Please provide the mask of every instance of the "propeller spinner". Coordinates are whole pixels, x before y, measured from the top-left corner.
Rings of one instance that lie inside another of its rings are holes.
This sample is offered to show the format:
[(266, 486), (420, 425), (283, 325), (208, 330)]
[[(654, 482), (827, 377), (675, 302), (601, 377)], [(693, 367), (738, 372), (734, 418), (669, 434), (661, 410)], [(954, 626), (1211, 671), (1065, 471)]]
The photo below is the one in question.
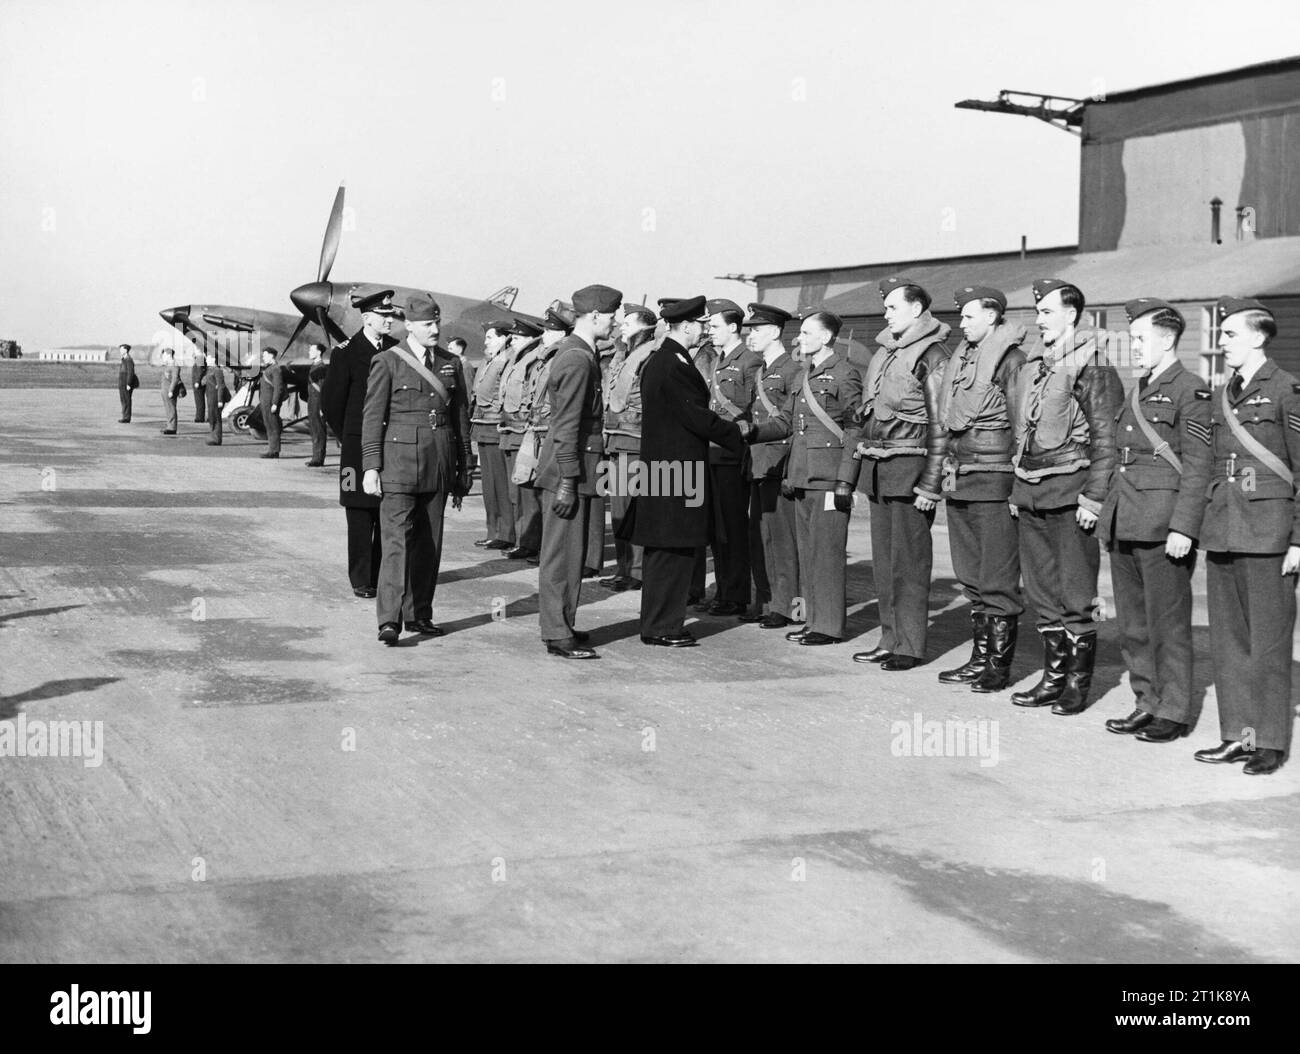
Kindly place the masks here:
[(303, 315), (284, 349), (285, 355), (308, 324), (315, 321), (330, 340), (342, 341), (347, 338), (329, 316), (328, 310), (333, 296), (333, 288), (328, 279), (336, 257), (341, 237), (345, 189), (344, 184), (340, 184), (332, 207), (323, 242), (316, 281), (298, 287), (290, 293), (290, 299)]

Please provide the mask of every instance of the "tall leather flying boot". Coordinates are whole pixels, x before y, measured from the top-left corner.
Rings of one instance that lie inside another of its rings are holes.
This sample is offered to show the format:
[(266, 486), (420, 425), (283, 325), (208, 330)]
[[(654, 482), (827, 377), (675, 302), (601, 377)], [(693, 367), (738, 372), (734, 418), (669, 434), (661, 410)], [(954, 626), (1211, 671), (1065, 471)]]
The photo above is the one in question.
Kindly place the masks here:
[(938, 681), (947, 684), (960, 684), (973, 682), (985, 672), (988, 666), (989, 648), (989, 617), (986, 613), (972, 611), (971, 616), (973, 639), (971, 657), (963, 666), (938, 673)]
[(1097, 637), (1095, 633), (1086, 633), (1069, 639), (1065, 689), (1051, 712), (1059, 716), (1068, 716), (1080, 714), (1086, 710), (1095, 662)]
[(1066, 635), (1063, 628), (1040, 629), (1044, 650), (1044, 669), (1039, 683), (1027, 691), (1014, 693), (1011, 699), (1014, 705), (1025, 707), (1038, 707), (1056, 703), (1064, 690), (1066, 677), (1065, 670), (1067, 655)]
[(989, 615), (985, 638), (988, 645), (988, 667), (971, 685), (972, 691), (980, 693), (1000, 692), (1006, 688), (1010, 679), (1010, 671), (1016, 647), (1018, 632), (1018, 617)]

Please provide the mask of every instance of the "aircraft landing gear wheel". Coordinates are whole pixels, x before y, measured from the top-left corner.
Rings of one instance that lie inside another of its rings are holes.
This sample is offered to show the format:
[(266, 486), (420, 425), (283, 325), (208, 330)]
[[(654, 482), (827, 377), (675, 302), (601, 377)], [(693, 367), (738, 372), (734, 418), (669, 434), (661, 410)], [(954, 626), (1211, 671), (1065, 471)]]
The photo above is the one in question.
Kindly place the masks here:
[(248, 434), (250, 430), (248, 419), (252, 412), (252, 408), (248, 407), (239, 409), (232, 414), (229, 420), (230, 425), (238, 432)]

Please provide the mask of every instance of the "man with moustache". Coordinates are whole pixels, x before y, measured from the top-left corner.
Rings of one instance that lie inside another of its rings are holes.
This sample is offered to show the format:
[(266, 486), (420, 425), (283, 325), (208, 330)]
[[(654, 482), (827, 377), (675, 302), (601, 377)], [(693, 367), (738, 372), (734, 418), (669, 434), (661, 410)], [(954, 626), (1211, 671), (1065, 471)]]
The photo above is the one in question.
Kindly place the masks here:
[(805, 360), (805, 370), (791, 410), (748, 431), (749, 442), (766, 442), (793, 434), (784, 477), (794, 492), (800, 584), (804, 594), (806, 623), (803, 629), (787, 632), (786, 639), (804, 646), (824, 646), (842, 642), (846, 631), (846, 551), (854, 481), (858, 474), (852, 426), (863, 399), (862, 373), (835, 346), (842, 323), (837, 315), (817, 310), (803, 319), (798, 338)]
[(1024, 707), (1052, 706), (1052, 713), (1063, 716), (1079, 714), (1087, 708), (1096, 653), (1095, 609), (1100, 553), (1094, 530), (1115, 461), (1114, 429), (1124, 396), (1118, 374), (1106, 359), (1106, 333), (1078, 328), (1086, 301), (1078, 287), (1058, 279), (1037, 279), (1032, 284), (1042, 345), (1018, 372), (1012, 384), (1010, 407), (1016, 441), (1015, 474), (1010, 503), (1019, 520), (1021, 565), (1027, 598), (1033, 607), (1044, 648), (1044, 669), (1038, 685), (1012, 695), (1013, 704)]
[(946, 365), (940, 397), (940, 422), (948, 440), (942, 487), (947, 503), (947, 523), (954, 573), (970, 603), (973, 643), (971, 657), (964, 665), (939, 673), (940, 683), (967, 684), (978, 693), (998, 692), (1007, 688), (1018, 635), (1018, 621), (1023, 609), (1020, 584), (1018, 521), (1011, 516), (1008, 505), (1014, 477), (1013, 448), (1007, 393), (1013, 377), (1025, 361), (1025, 327), (1005, 322), (1006, 297), (1000, 289), (974, 285), (958, 289), (954, 295), (964, 339)]
[[(748, 517), (751, 573), (755, 590), (752, 608), (740, 621), (756, 622), (762, 629), (777, 629), (792, 624), (799, 583), (795, 506), (791, 490), (783, 481), (791, 444), (790, 435), (766, 442), (755, 442), (751, 447)], [(781, 344), (782, 329), (794, 316), (775, 306), (752, 302), (743, 325), (747, 332), (747, 348), (761, 359), (752, 408), (752, 420), (755, 428), (790, 415), (804, 369)]]
[(1216, 305), (1220, 346), (1231, 375), (1212, 395), (1212, 476), (1200, 540), (1207, 554), (1207, 602), (1221, 745), (1194, 753), (1196, 760), (1217, 765), (1245, 761), (1244, 773), (1263, 776), (1278, 771), (1288, 756), (1294, 719), (1292, 700), (1293, 631), (1296, 617), (1296, 577), (1300, 569), (1300, 502), (1296, 501), (1295, 480), (1300, 468), (1300, 383), (1267, 355), (1278, 330), (1272, 311), (1255, 298), (1222, 297)]
[(707, 470), (709, 443), (717, 443), (738, 456), (743, 452), (743, 434), (750, 422), (732, 423), (709, 409), (710, 389), (687, 351), (700, 341), (706, 298), (699, 296), (690, 299), (660, 299), (661, 317), (668, 325), (667, 334), (645, 361), (641, 374), (643, 413), (639, 461), (648, 477), (678, 482), (678, 492), (662, 493), (662, 488), (643, 488), (634, 495), (629, 514), (632, 524), (630, 542), (643, 546), (643, 584), (640, 613), (640, 633), (643, 644), (668, 647), (690, 647), (697, 643), (684, 624), (697, 554), (708, 538), (708, 516), (704, 480)]
[(1128, 717), (1106, 721), (1106, 730), (1154, 743), (1171, 742), (1189, 733), (1198, 719), (1202, 701), (1192, 685), (1192, 579), (1211, 469), (1211, 391), (1178, 362), (1177, 347), (1185, 326), (1183, 316), (1163, 299), (1139, 298), (1126, 303), (1133, 365), (1141, 372), (1119, 417), (1115, 439), (1117, 461), (1095, 533), (1110, 552), (1110, 566), (1121, 649), (1137, 705)]
[[(610, 474), (616, 480), (628, 479), (631, 467), (639, 458), (643, 418), (641, 374), (645, 364), (658, 345), (655, 339), (656, 317), (649, 307), (625, 305), (619, 338), (605, 381), (605, 408), (604, 439)], [(608, 496), (615, 550), (616, 574), (600, 583), (617, 592), (640, 589), (642, 585), (643, 547), (632, 542), (626, 520), (633, 501), (631, 496), (616, 487)]]
[(396, 341), (390, 334), (396, 313), (392, 290), (379, 290), (353, 296), (352, 304), (361, 314), (362, 328), (332, 354), (322, 394), (325, 415), (331, 429), (341, 442), (339, 503), (345, 508), (348, 536), (348, 573), (354, 595), (361, 598), (376, 598), (382, 555), (378, 497), (365, 492), (363, 487), (362, 432), (366, 391), (372, 360), (377, 353), (392, 346)]
[(950, 328), (931, 315), (929, 292), (905, 278), (888, 278), (879, 283), (887, 326), (876, 340), (882, 346), (871, 359), (865, 379), (856, 448), (861, 465), (857, 483), (869, 500), (873, 571), (882, 632), (878, 647), (853, 656), (855, 661), (879, 664), (883, 671), (910, 670), (924, 658), (928, 624), (928, 600), (932, 563), (931, 529), (940, 492), (946, 437), (940, 421), (939, 404), (944, 368), (950, 355), (945, 342)]
[(487, 532), (485, 537), (474, 542), (477, 547), (495, 550), (509, 550), (515, 547), (516, 537), (510, 496), (509, 469), (500, 445), (501, 404), (500, 399), (501, 375), (509, 360), (508, 347), (514, 322), (507, 320), (497, 320), (485, 325), (485, 360), (473, 383), (472, 436), (478, 448)]
[(571, 299), (575, 318), (572, 332), (558, 343), (548, 372), (545, 395), (550, 407), (550, 425), (538, 459), (537, 483), (542, 495), (543, 520), (538, 584), (540, 633), (549, 653), (567, 659), (596, 659), (600, 655), (585, 644), (588, 635), (576, 630), (574, 623), (580, 596), (589, 518), (598, 483), (597, 471), (603, 450), (601, 428), (603, 409), (597, 342), (609, 336), (623, 296), (620, 291), (597, 283), (577, 290)]
[(508, 559), (537, 563), (541, 546), (542, 512), (539, 492), (533, 488), (521, 487), (514, 479), (518, 456), (528, 424), (531, 408), (532, 378), (541, 355), (543, 328), (524, 319), (516, 319), (512, 326), (509, 358), (502, 372), (500, 389), (501, 411), (498, 428), (501, 451), (506, 465), (510, 499), (518, 545), (505, 554)]

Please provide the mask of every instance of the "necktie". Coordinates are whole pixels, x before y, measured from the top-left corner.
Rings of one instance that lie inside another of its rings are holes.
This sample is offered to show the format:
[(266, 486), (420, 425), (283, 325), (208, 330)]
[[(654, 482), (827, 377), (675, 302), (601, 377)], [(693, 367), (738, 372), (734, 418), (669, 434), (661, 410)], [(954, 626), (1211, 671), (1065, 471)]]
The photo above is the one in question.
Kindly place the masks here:
[(432, 373), (432, 359), (429, 350), (425, 347), (423, 355), (424, 367)]
[(1143, 375), (1140, 379), (1139, 386), (1139, 394), (1143, 393), (1150, 385), (1152, 377), (1150, 372)]
[(1239, 373), (1234, 372), (1234, 375), (1229, 385), (1229, 392), (1230, 396), (1234, 401), (1239, 398), (1242, 392), (1244, 385), (1243, 379)]

